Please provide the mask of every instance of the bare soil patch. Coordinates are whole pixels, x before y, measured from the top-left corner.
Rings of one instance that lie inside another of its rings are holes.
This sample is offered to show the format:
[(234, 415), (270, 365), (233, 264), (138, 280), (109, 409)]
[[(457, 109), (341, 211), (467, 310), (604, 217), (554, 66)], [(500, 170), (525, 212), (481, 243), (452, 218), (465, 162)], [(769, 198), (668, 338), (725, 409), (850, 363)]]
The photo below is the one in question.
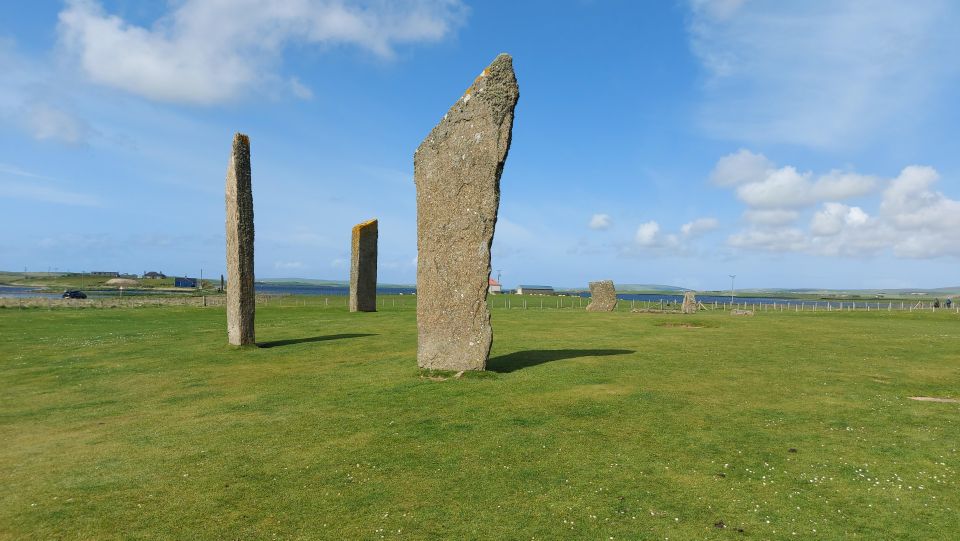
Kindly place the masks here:
[(707, 326), (700, 324), (691, 323), (675, 322), (665, 322), (657, 324), (657, 326), (664, 327), (672, 328), (676, 328), (697, 329), (704, 328)]
[(960, 403), (960, 399), (949, 398), (929, 397), (918, 396), (916, 397), (908, 397), (909, 399), (919, 401), (933, 402), (946, 403)]
[(137, 280), (122, 278), (114, 278), (106, 281), (106, 285), (121, 286), (136, 286), (140, 284)]

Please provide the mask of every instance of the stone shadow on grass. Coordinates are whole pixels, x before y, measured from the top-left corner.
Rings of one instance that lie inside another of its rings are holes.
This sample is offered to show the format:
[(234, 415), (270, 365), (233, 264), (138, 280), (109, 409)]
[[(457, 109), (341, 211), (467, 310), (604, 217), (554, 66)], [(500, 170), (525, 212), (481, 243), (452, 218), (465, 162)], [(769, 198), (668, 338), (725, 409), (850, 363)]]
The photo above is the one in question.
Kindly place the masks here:
[(377, 336), (376, 334), (364, 333), (347, 333), (343, 334), (326, 335), (303, 338), (279, 340), (266, 342), (261, 342), (256, 345), (261, 348), (270, 348), (305, 343), (354, 338), (373, 336)]
[(490, 358), (487, 363), (486, 369), (494, 372), (507, 373), (549, 362), (580, 357), (625, 355), (636, 352), (634, 350), (618, 349), (558, 349), (556, 350), (525, 350)]

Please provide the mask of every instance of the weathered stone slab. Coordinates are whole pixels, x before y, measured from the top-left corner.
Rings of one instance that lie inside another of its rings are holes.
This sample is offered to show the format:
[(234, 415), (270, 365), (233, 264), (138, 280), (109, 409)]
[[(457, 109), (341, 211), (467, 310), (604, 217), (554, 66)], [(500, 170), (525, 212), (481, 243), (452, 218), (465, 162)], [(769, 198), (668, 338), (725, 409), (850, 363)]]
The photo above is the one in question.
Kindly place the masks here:
[(374, 219), (355, 225), (352, 230), (352, 244), (349, 308), (351, 312), (376, 312), (377, 251), (378, 247), (378, 221)]
[(604, 281), (590, 282), (589, 284), (591, 300), (585, 310), (592, 312), (605, 312), (614, 311), (617, 305), (617, 298), (614, 284), (612, 280), (602, 280)]
[(234, 137), (226, 178), (226, 244), (227, 266), (226, 303), (228, 338), (229, 343), (233, 345), (255, 345), (254, 319), (255, 313), (254, 269), (254, 221), (249, 141), (248, 136), (238, 133)]
[(448, 370), (484, 370), (492, 343), (492, 332), (486, 300), (490, 270), (490, 255), (499, 204), (501, 173), (510, 147), (514, 112), (519, 93), (510, 55), (501, 54), (477, 78), (420, 145), (414, 156), (415, 181), (417, 192), (418, 260), (417, 285), (418, 365), (422, 368)]
[(698, 312), (698, 305), (696, 297), (694, 291), (686, 291), (684, 294), (684, 298), (681, 307), (681, 312), (685, 314), (692, 314)]

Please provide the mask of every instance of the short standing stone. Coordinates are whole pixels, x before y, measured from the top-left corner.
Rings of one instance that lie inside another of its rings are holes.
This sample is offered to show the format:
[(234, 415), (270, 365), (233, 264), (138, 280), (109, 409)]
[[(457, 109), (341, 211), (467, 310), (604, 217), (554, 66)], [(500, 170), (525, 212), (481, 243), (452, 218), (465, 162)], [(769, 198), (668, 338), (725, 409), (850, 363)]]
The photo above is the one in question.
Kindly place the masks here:
[(696, 297), (694, 291), (686, 291), (684, 294), (684, 298), (681, 307), (681, 312), (685, 314), (689, 314), (696, 313), (698, 309), (698, 305)]
[(255, 313), (254, 269), (254, 218), (252, 192), (249, 140), (248, 136), (238, 133), (234, 137), (231, 156), (228, 166), (226, 178), (226, 240), (227, 262), (226, 306), (229, 343), (233, 345), (255, 345), (254, 321)]
[(477, 78), (420, 145), (414, 156), (415, 181), (417, 193), (418, 258), (417, 285), (418, 365), (422, 368), (448, 370), (484, 370), (492, 343), (492, 332), (486, 300), (490, 271), (490, 255), (499, 204), (499, 182), (511, 141), (514, 110), (519, 93), (510, 55), (501, 54)]
[(617, 298), (614, 284), (612, 280), (605, 280), (589, 283), (591, 297), (591, 301), (586, 308), (587, 311), (596, 312), (605, 312), (614, 311), (617, 305)]
[(355, 225), (352, 230), (352, 246), (349, 307), (351, 312), (376, 312), (377, 249), (378, 237), (378, 221), (374, 219)]

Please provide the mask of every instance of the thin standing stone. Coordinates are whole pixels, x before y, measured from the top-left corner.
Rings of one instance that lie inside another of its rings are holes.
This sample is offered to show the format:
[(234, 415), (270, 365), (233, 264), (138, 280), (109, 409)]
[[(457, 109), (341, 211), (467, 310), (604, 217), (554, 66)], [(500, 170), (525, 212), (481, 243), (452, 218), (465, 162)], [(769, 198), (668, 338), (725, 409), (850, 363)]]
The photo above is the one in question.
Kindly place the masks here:
[(350, 312), (376, 312), (376, 300), (378, 221), (374, 219), (355, 225), (352, 230), (352, 241), (349, 308)]
[(418, 363), (421, 368), (447, 370), (484, 370), (492, 343), (490, 315), (486, 302), (490, 272), (490, 253), (497, 217), (500, 193), (499, 182), (511, 141), (514, 112), (519, 93), (510, 55), (500, 54), (477, 78), (420, 145), (414, 156), (415, 181), (417, 194), (418, 258), (417, 285)]
[(233, 138), (232, 152), (226, 175), (226, 237), (227, 259), (226, 309), (227, 315), (228, 340), (231, 345), (255, 345), (254, 323), (255, 313), (254, 269), (254, 219), (251, 176), (249, 139), (247, 135), (237, 133)]

